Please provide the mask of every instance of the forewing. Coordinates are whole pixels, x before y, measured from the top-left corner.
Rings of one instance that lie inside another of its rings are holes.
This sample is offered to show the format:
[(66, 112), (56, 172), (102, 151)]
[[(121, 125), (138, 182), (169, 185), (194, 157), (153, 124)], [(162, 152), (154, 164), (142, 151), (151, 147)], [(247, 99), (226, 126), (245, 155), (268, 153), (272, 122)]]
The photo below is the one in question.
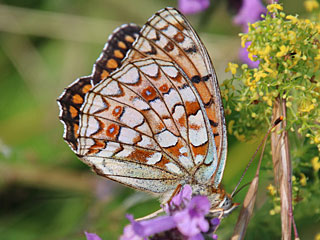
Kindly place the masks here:
[(174, 62), (184, 71), (196, 89), (204, 106), (211, 128), (206, 129), (213, 132), (215, 147), (217, 152), (214, 156), (210, 156), (216, 163), (217, 167), (213, 174), (211, 169), (204, 166), (200, 171), (207, 175), (211, 173), (213, 182), (217, 187), (221, 180), (225, 164), (227, 147), (227, 140), (223, 106), (221, 100), (220, 92), (216, 76), (208, 53), (198, 36), (186, 18), (175, 9), (171, 8), (166, 8), (153, 15), (141, 30), (141, 36), (137, 39), (128, 55), (127, 61), (149, 57), (150, 56)]
[[(81, 110), (78, 143), (78, 155), (88, 164), (92, 166), (100, 174), (106, 177), (136, 188), (157, 193), (163, 193), (173, 189), (179, 184), (190, 182), (201, 164), (205, 161), (206, 156), (210, 155), (210, 136), (207, 132), (208, 121), (205, 117), (205, 111), (195, 89), (186, 75), (176, 64), (158, 59), (145, 59), (128, 63), (112, 74), (88, 93), (86, 101)], [(203, 176), (198, 176), (198, 181), (203, 181)], [(208, 164), (214, 168), (213, 163)], [(153, 184), (158, 184), (156, 188)]]
[(67, 87), (58, 99), (58, 101), (60, 108), (60, 112), (59, 117), (65, 127), (64, 136), (65, 141), (67, 142), (73, 151), (77, 152), (77, 142), (79, 123), (79, 111), (85, 100), (85, 96), (88, 91), (117, 68), (119, 68), (128, 51), (131, 49), (133, 41), (138, 37), (140, 29), (141, 28), (133, 24), (128, 24), (116, 29), (110, 36), (101, 54), (94, 65), (93, 72), (91, 76), (80, 78)]

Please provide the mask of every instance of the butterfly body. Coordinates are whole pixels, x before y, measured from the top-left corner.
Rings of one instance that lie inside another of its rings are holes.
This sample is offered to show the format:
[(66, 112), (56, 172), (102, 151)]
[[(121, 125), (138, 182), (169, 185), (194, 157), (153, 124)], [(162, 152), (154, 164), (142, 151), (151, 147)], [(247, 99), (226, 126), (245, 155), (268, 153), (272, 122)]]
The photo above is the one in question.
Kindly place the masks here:
[(208, 53), (188, 21), (174, 7), (161, 10), (148, 20), (142, 29), (134, 25), (126, 25), (116, 30), (109, 39), (110, 45), (106, 45), (102, 54), (97, 61), (91, 76), (79, 79), (65, 90), (58, 100), (60, 107), (60, 118), (65, 126), (64, 138), (76, 154), (99, 175), (139, 190), (153, 193), (161, 197), (163, 202), (168, 201), (178, 187), (190, 183), (194, 193), (208, 196), (213, 208), (232, 209), (230, 197), (220, 188), (220, 184), (226, 160), (227, 143), (225, 122), (218, 83)]

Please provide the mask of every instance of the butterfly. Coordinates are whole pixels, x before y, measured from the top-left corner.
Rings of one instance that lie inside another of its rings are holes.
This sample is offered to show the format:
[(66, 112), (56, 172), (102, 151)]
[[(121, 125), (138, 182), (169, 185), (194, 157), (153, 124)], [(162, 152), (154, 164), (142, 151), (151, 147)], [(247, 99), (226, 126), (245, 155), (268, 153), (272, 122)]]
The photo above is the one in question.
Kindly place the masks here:
[(149, 19), (145, 25), (141, 28), (133, 24), (124, 25), (115, 30), (108, 40), (100, 56), (94, 65), (92, 75), (80, 78), (66, 88), (58, 100), (60, 111), (59, 117), (65, 127), (64, 138), (76, 155), (99, 175), (136, 189), (152, 193), (160, 197), (163, 203), (167, 201), (182, 187), (187, 184), (191, 185), (194, 195), (206, 195), (211, 202), (213, 210), (220, 209), (225, 215), (236, 207), (231, 198), (220, 186), (227, 158), (227, 133), (221, 96), (216, 75), (207, 51), (197, 34), (188, 21), (177, 9), (168, 7), (159, 11)]

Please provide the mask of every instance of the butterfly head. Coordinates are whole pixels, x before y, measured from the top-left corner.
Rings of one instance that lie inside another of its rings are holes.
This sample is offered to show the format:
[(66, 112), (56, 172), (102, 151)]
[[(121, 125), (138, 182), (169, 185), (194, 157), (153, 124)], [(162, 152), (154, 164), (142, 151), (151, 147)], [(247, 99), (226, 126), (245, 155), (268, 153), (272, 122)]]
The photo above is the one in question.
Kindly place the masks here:
[(219, 214), (222, 215), (224, 217), (228, 215), (239, 206), (239, 203), (234, 203), (232, 202), (232, 198), (229, 194), (225, 194), (222, 200), (219, 204), (216, 210), (221, 213)]
[(226, 193), (224, 189), (220, 187), (216, 188), (211, 185), (207, 185), (195, 184), (196, 185), (191, 185), (192, 187), (193, 195), (206, 195), (211, 203), (211, 207), (210, 214), (213, 217), (224, 217), (228, 215), (240, 205), (237, 203), (233, 203), (232, 201), (232, 197), (230, 194)]

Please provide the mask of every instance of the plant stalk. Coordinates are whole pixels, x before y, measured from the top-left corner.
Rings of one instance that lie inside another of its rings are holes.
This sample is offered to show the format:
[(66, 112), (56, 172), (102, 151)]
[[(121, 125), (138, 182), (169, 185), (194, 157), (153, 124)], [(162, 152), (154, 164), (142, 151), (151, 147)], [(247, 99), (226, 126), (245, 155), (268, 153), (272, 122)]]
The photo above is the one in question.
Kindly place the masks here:
[[(295, 226), (293, 222), (292, 197), (292, 169), (290, 155), (288, 134), (286, 130), (286, 119), (287, 115), (286, 108), (286, 100), (278, 97), (275, 101), (273, 107), (273, 119), (277, 119), (281, 114), (284, 118), (281, 125), (280, 123), (275, 130), (271, 135), (271, 142), (272, 156), (274, 172), (274, 176), (275, 184), (280, 191), (281, 207), (281, 212), (282, 240), (291, 240), (292, 231), (291, 230), (292, 225)], [(295, 232), (296, 238), (297, 238), (296, 230)], [(281, 134), (278, 132), (281, 131)]]

